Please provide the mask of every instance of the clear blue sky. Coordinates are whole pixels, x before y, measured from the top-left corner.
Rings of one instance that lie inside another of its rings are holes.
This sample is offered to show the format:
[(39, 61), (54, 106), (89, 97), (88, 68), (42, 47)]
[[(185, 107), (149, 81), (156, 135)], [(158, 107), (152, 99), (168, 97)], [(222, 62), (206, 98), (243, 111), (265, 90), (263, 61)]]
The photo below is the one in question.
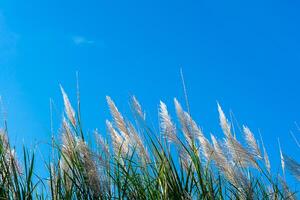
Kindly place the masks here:
[(220, 102), (227, 115), (231, 109), (240, 123), (248, 125), (257, 136), (260, 129), (274, 166), (279, 166), (277, 143), (277, 136), (281, 139), (283, 150), (294, 157), (299, 153), (289, 133), (291, 129), (300, 137), (300, 132), (296, 131), (294, 122), (300, 122), (300, 91), (299, 87), (300, 63), (300, 2), (293, 0), (279, 0), (227, 1), (209, 0), (187, 1), (117, 1), (97, 0), (93, 1), (23, 0), (1, 0), (0, 5), (0, 92), (8, 115), (11, 140), (17, 144), (23, 141), (30, 145), (50, 139), (49, 98), (53, 99), (56, 105), (54, 125), (58, 128), (63, 108), (59, 85), (63, 85), (73, 102), (75, 101), (76, 87), (75, 71), (79, 70), (84, 126), (87, 131), (98, 127), (101, 132), (105, 131), (104, 120), (109, 117), (104, 95), (109, 95), (115, 100), (121, 111), (128, 112), (128, 95), (135, 94), (155, 122), (159, 100), (163, 100), (171, 107), (173, 97), (183, 99), (179, 68), (183, 67), (188, 91), (192, 114), (207, 134), (211, 132), (221, 135), (218, 120), (216, 101)]

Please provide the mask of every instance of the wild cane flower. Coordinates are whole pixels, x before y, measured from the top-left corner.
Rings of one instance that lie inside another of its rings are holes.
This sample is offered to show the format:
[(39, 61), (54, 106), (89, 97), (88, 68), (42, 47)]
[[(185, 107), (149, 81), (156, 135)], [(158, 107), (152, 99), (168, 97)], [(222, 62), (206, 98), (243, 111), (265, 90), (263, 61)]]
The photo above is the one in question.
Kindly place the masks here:
[(125, 122), (123, 117), (119, 111), (115, 104), (109, 96), (106, 97), (109, 108), (115, 124), (118, 129), (127, 142), (131, 141), (130, 140), (130, 133), (129, 133)]
[(256, 168), (259, 169), (258, 165), (255, 159), (251, 153), (246, 149), (232, 136), (230, 128), (230, 125), (220, 105), (218, 103), (218, 108), (220, 123), (221, 127), (226, 137), (225, 139), (225, 143), (229, 152), (230, 153), (232, 157), (234, 162), (242, 167), (246, 167), (249, 165), (251, 165)]
[(265, 148), (266, 147), (263, 147), (264, 155), (264, 157), (265, 165), (269, 173), (270, 173), (271, 169), (271, 166), (267, 152)]
[(72, 106), (71, 105), (71, 104), (67, 95), (64, 90), (62, 86), (60, 86), (63, 97), (64, 104), (65, 110), (65, 112), (68, 118), (74, 127), (76, 126), (75, 112)]
[(101, 186), (100, 176), (99, 176), (97, 167), (95, 162), (93, 158), (92, 159), (92, 154), (86, 142), (84, 141), (80, 138), (76, 137), (76, 150), (79, 154), (81, 161), (83, 164), (85, 176), (86, 176), (88, 180), (88, 184), (95, 198), (99, 197), (101, 194), (100, 186)]
[(112, 140), (113, 148), (116, 155), (120, 150), (121, 155), (123, 156), (127, 154), (129, 150), (129, 145), (125, 139), (114, 129), (111, 123), (107, 119), (106, 121), (106, 125), (109, 132), (111, 136)]
[(69, 124), (67, 120), (63, 116), (62, 133), (62, 145), (61, 149), (62, 153), (62, 159), (59, 160), (59, 167), (61, 175), (63, 178), (65, 176), (66, 178), (64, 183), (67, 190), (70, 190), (72, 186), (72, 182), (73, 174), (71, 168), (71, 161), (74, 157), (75, 142), (75, 138), (72, 132)]
[[(169, 143), (174, 143), (176, 146), (179, 156), (184, 168), (187, 169), (189, 168), (192, 161), (191, 160), (190, 156), (186, 150), (182, 147), (182, 143), (179, 140), (176, 134), (176, 127), (173, 123), (170, 116), (165, 103), (161, 101), (160, 102), (159, 112), (160, 122), (160, 127), (162, 135), (166, 138)], [(187, 132), (185, 123), (182, 124), (182, 129), (185, 136)], [(191, 142), (187, 136), (186, 139), (187, 140), (190, 145), (191, 143)], [(176, 102), (177, 100), (175, 99), (175, 105), (176, 107)], [(183, 118), (179, 119), (183, 121)]]
[(98, 149), (99, 147), (102, 154), (98, 156), (101, 167), (102, 165), (105, 169), (109, 169), (109, 165), (110, 153), (108, 144), (106, 140), (100, 135), (96, 129), (94, 133), (95, 137), (97, 146)]
[(6, 162), (8, 167), (8, 171), (12, 173), (13, 168), (14, 168), (18, 171), (16, 172), (20, 174), (22, 173), (22, 170), (19, 164), (15, 150), (10, 147), (7, 135), (5, 131), (4, 130), (0, 130), (0, 141), (2, 148), (3, 154), (5, 161)]
[[(115, 130), (110, 122), (108, 123), (107, 124), (108, 129), (112, 136), (115, 148), (119, 146), (122, 138), (122, 152), (121, 150), (122, 155), (129, 154), (132, 149), (132, 147), (137, 147), (138, 152), (142, 153), (143, 155), (148, 157), (147, 153), (143, 145), (143, 143), (133, 126), (133, 125), (129, 123), (128, 126), (126, 123), (122, 115), (118, 110), (118, 109), (115, 104), (109, 96), (107, 96), (107, 102), (112, 116), (115, 124), (120, 132), (122, 136), (118, 135), (117, 131)], [(136, 105), (138, 108), (139, 112), (141, 112), (141, 108), (139, 103), (138, 103), (136, 99), (135, 98)]]
[(129, 123), (128, 128), (130, 132), (130, 135), (132, 135), (132, 141), (134, 141), (134, 145), (132, 145), (136, 148), (137, 152), (144, 163), (146, 162), (150, 162), (150, 158), (147, 150), (146, 149), (142, 140), (136, 129), (134, 128), (133, 124)]
[(160, 121), (160, 126), (162, 134), (167, 140), (168, 142), (172, 142), (178, 144), (176, 133), (176, 127), (174, 126), (170, 116), (168, 112), (166, 104), (164, 102), (160, 101), (160, 107), (159, 111)]
[(247, 167), (250, 165), (255, 168), (259, 169), (258, 165), (255, 159), (252, 154), (248, 152), (248, 150), (243, 147), (236, 139), (231, 136), (230, 137), (225, 139), (225, 143), (235, 163), (236, 164), (242, 167)]
[(174, 101), (176, 112), (178, 118), (180, 122), (183, 134), (184, 134), (185, 138), (190, 146), (192, 146), (192, 143), (194, 139), (194, 134), (193, 136), (189, 128), (190, 122), (188, 117), (186, 116), (189, 116), (182, 108), (180, 104), (176, 98), (175, 97)]
[[(192, 140), (193, 140), (195, 136), (200, 146), (199, 147), (204, 156), (207, 160), (210, 160), (210, 156), (213, 152), (213, 148), (212, 147), (208, 141), (204, 136), (202, 131), (196, 123), (187, 112), (184, 111), (179, 103), (176, 98), (174, 100), (176, 112), (182, 127), (182, 131), (187, 141), (190, 146), (192, 145)], [(161, 103), (160, 116), (167, 116), (169, 115), (166, 108), (167, 107), (162, 104)], [(169, 124), (169, 127), (175, 127), (172, 122), (170, 118), (171, 117), (161, 117), (162, 119), (166, 118), (165, 122), (163, 123), (167, 124), (160, 127), (168, 126), (165, 125)], [(171, 138), (178, 143), (178, 138), (173, 138), (177, 135), (174, 135), (175, 136)]]
[(234, 166), (232, 164), (227, 158), (221, 146), (214, 136), (211, 133), (211, 137), (213, 144), (214, 149), (212, 154), (211, 157), (214, 161), (218, 169), (223, 172), (225, 176), (231, 184), (238, 188), (241, 184), (241, 183), (245, 184), (248, 182), (247, 181), (243, 174)]
[(193, 132), (196, 137), (197, 141), (198, 140), (200, 152), (204, 155), (204, 159), (205, 157), (206, 161), (209, 161), (211, 159), (211, 155), (214, 153), (214, 149), (213, 148), (207, 139), (204, 135), (202, 131), (195, 122), (191, 119), (188, 121), (192, 121), (192, 128)]
[(264, 158), (265, 165), (268, 172), (269, 174), (271, 171), (271, 166), (267, 152), (265, 147), (264, 144), (261, 134), (260, 133), (260, 138), (263, 150)]
[(195, 168), (194, 167), (193, 165), (190, 164), (192, 164), (192, 160), (190, 156), (186, 150), (182, 148), (177, 148), (179, 153), (180, 160), (182, 163), (185, 170), (187, 170), (191, 167)]
[(135, 96), (132, 96), (132, 104), (134, 109), (139, 116), (144, 120), (146, 119), (146, 115), (142, 110), (142, 108), (140, 104)]
[(286, 163), (286, 166), (288, 170), (299, 182), (300, 180), (300, 165), (297, 161), (292, 158), (288, 156), (283, 154), (284, 159)]
[(219, 115), (220, 124), (223, 131), (227, 138), (228, 137), (231, 135), (231, 127), (221, 107), (219, 104), (220, 103), (217, 103)]
[(288, 186), (286, 181), (279, 176), (278, 178), (280, 183), (281, 183), (283, 191), (284, 197), (286, 197), (286, 199), (291, 200), (296, 200), (296, 194), (291, 192), (289, 186)]
[(188, 124), (189, 132), (191, 133), (191, 137), (193, 138), (195, 137), (198, 139), (199, 147), (196, 148), (200, 149), (200, 152), (202, 152), (207, 160), (211, 159), (210, 158), (210, 156), (213, 152), (214, 151), (211, 145), (207, 139), (205, 137), (201, 129), (191, 117), (188, 113), (184, 112), (185, 118), (186, 118), (186, 122), (188, 122)]
[(100, 147), (102, 151), (105, 155), (106, 156), (108, 157), (109, 155), (109, 147), (107, 142), (98, 131), (99, 130), (95, 130), (94, 134), (96, 139), (96, 144), (97, 142), (98, 147)]
[(251, 150), (253, 155), (260, 159), (262, 159), (262, 157), (260, 149), (253, 134), (247, 126), (243, 126), (243, 130), (245, 137), (245, 139), (250, 149)]
[[(204, 136), (201, 129), (198, 126), (188, 113), (183, 110), (180, 104), (175, 97), (174, 102), (177, 115), (177, 116), (181, 125), (181, 128), (186, 140), (191, 148), (194, 144), (193, 143), (195, 137), (197, 138), (200, 145), (200, 149), (204, 155), (207, 160), (209, 160), (211, 155), (213, 151), (213, 149), (206, 138)], [(161, 126), (164, 133), (168, 133), (168, 139), (178, 144), (177, 146), (181, 146), (182, 145), (178, 140), (176, 136), (176, 132), (175, 128), (168, 113), (166, 105), (162, 102), (160, 104), (160, 110)], [(190, 164), (191, 163), (191, 159), (189, 155), (187, 153), (185, 149), (179, 150), (180, 153), (183, 160), (183, 162), (186, 166)]]
[(106, 140), (99, 134), (97, 130), (95, 130), (95, 135), (97, 147), (101, 149), (99, 150), (103, 153), (101, 155), (99, 154), (97, 155), (99, 162), (99, 178), (101, 182), (100, 185), (102, 193), (106, 193), (108, 192), (110, 187), (109, 183), (108, 172), (110, 169), (110, 152), (108, 144)]
[(228, 168), (228, 166), (227, 166), (229, 163), (221, 147), (216, 139), (214, 135), (211, 134), (211, 139), (213, 144), (214, 150), (214, 152), (212, 153), (217, 154), (214, 157), (216, 162), (218, 166), (224, 170)]
[(87, 183), (93, 194), (97, 198), (100, 194), (100, 179), (97, 168), (95, 162), (92, 157), (92, 154), (85, 141), (80, 138), (76, 137), (72, 132), (67, 121), (63, 117), (63, 124), (62, 147), (62, 152), (64, 156), (60, 163), (60, 166), (62, 170), (62, 173), (68, 174), (66, 182), (66, 186), (70, 189), (71, 185), (71, 179), (74, 175), (71, 168), (74, 167), (71, 161), (78, 158), (83, 166), (84, 174), (87, 179)]
[(205, 161), (210, 161), (212, 158), (213, 152), (214, 154), (214, 149), (211, 145), (207, 139), (207, 138), (204, 137), (204, 135), (198, 135), (197, 137), (200, 145), (200, 149), (202, 154), (203, 154), (205, 159), (207, 160)]
[(285, 163), (282, 151), (280, 143), (279, 138), (278, 139), (279, 150), (280, 154), (281, 166), (283, 174), (284, 178), (285, 176)]
[(72, 158), (73, 150), (75, 147), (75, 139), (70, 127), (70, 126), (66, 119), (63, 116), (63, 126), (62, 143), (62, 150), (64, 154), (71, 158)]

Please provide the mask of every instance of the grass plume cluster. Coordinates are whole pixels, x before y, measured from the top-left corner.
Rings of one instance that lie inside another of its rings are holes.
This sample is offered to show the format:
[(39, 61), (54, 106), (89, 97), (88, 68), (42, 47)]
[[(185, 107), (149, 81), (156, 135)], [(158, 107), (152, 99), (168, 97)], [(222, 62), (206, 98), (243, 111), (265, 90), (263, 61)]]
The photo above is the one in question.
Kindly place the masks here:
[(77, 113), (73, 108), (65, 91), (61, 87), (65, 110), (60, 131), (60, 140), (52, 140), (52, 153), (46, 165), (49, 173), (48, 177), (43, 179), (34, 173), (34, 154), (23, 148), (23, 158), (20, 163), (8, 141), (6, 128), (0, 132), (0, 199), (133, 199), (250, 199), (297, 199), (297, 193), (289, 188), (285, 180), (285, 167), (300, 181), (300, 164), (280, 151), (280, 155), (283, 174), (271, 174), (271, 167), (268, 155), (262, 139), (258, 141), (248, 126), (243, 126), (242, 136), (245, 141), (239, 141), (231, 128), (232, 124), (228, 120), (219, 103), (218, 108), (220, 123), (223, 133), (223, 138), (217, 138), (214, 134), (206, 135), (191, 116), (189, 112), (185, 110), (178, 100), (174, 99), (174, 110), (177, 115), (171, 116), (169, 109), (165, 103), (161, 101), (159, 105), (159, 132), (150, 126), (142, 107), (137, 98), (132, 97), (130, 105), (133, 112), (133, 116), (125, 118), (110, 97), (106, 98), (112, 118), (106, 121), (107, 133), (110, 137), (104, 138), (96, 129), (92, 140), (87, 140), (81, 124), (79, 94)]

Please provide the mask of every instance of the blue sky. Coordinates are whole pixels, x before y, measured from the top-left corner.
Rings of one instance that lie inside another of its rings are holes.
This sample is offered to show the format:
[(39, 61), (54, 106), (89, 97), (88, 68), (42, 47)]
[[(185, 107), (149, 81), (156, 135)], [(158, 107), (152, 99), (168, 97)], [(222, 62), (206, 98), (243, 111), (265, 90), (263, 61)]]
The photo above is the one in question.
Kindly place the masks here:
[(277, 140), (279, 136), (284, 152), (296, 156), (299, 152), (289, 134), (291, 130), (300, 137), (300, 132), (296, 131), (295, 122), (300, 123), (300, 95), (299, 86), (300, 64), (300, 2), (293, 0), (220, 1), (216, 0), (184, 1), (67, 1), (50, 0), (40, 1), (2, 0), (0, 6), (0, 91), (8, 117), (11, 140), (17, 144), (24, 143), (28, 145), (39, 144), (39, 148), (46, 152), (45, 142), (50, 138), (49, 99), (52, 98), (55, 103), (54, 120), (55, 128), (58, 128), (63, 108), (59, 85), (62, 84), (73, 102), (75, 102), (76, 86), (75, 72), (79, 71), (84, 126), (86, 130), (91, 131), (96, 128), (105, 133), (104, 121), (109, 115), (104, 95), (109, 95), (115, 100), (121, 111), (128, 112), (128, 96), (135, 94), (153, 119), (157, 120), (157, 111), (159, 100), (163, 100), (172, 108), (173, 97), (178, 97), (183, 103), (183, 95), (179, 69), (183, 69), (193, 116), (208, 135), (211, 132), (221, 135), (218, 120), (216, 101), (220, 102), (227, 115), (231, 109), (240, 123), (248, 125), (257, 136), (260, 129), (274, 166), (279, 166)]

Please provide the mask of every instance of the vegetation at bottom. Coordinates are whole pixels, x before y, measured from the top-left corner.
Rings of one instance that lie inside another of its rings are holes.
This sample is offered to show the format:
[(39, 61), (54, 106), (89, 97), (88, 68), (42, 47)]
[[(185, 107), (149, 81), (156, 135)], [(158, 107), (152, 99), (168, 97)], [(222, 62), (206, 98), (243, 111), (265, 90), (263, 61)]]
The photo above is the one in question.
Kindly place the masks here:
[[(239, 132), (235, 132), (232, 128), (232, 123), (228, 121), (220, 105), (218, 105), (220, 124), (223, 131), (223, 138), (217, 138), (214, 134), (206, 135), (193, 119), (187, 106), (187, 112), (178, 101), (174, 99), (175, 115), (171, 116), (165, 103), (160, 101), (159, 108), (159, 119), (158, 132), (149, 122), (141, 105), (133, 95), (130, 101), (130, 108), (133, 114), (127, 117), (123, 116), (111, 98), (107, 97), (108, 106), (111, 113), (111, 119), (106, 121), (106, 130), (109, 137), (105, 137), (96, 130), (92, 136), (87, 137), (83, 130), (80, 115), (80, 103), (78, 99), (76, 113), (73, 108), (65, 91), (61, 87), (65, 111), (57, 138), (52, 137), (51, 146), (51, 154), (45, 163), (35, 163), (36, 154), (23, 146), (23, 155), (17, 156), (9, 141), (6, 125), (1, 129), (0, 140), (0, 199), (97, 199), (139, 199), (143, 200), (172, 199), (291, 199), (297, 199), (298, 193), (290, 188), (286, 182), (285, 171), (289, 171), (296, 179), (300, 181), (300, 164), (292, 158), (286, 155), (280, 150), (281, 173), (272, 173), (267, 151), (261, 137), (258, 141), (255, 136), (247, 126), (243, 126)], [(48, 177), (42, 177), (35, 172), (37, 165), (44, 165), (48, 173)]]

